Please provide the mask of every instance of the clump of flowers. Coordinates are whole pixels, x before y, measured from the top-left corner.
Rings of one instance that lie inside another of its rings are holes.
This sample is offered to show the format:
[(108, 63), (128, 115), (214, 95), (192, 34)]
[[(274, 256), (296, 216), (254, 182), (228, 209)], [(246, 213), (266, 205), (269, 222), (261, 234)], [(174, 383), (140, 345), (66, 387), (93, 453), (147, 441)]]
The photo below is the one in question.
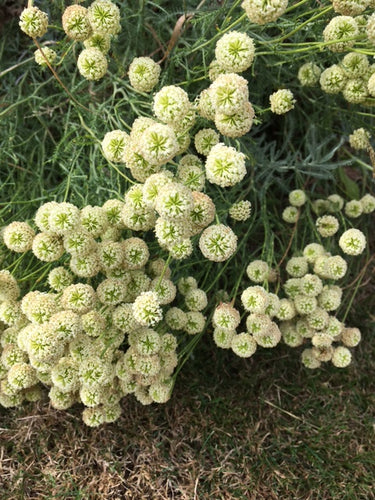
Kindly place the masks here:
[[(88, 205), (80, 209), (71, 203), (52, 201), (40, 206), (33, 221), (13, 222), (0, 231), (6, 249), (19, 254), (33, 253), (32, 258), (43, 262), (42, 275), (35, 280), (36, 270), (25, 267), (33, 280), (32, 288), (28, 292), (29, 276), (20, 276), (27, 256), (17, 255), (18, 260), (0, 271), (0, 404), (10, 407), (41, 398), (46, 388), (52, 407), (63, 410), (75, 404), (83, 404), (82, 420), (91, 427), (115, 421), (121, 414), (120, 399), (132, 393), (141, 404), (164, 403), (172, 396), (175, 369), (182, 357), (182, 365), (201, 336), (211, 328), (206, 319), (212, 316), (212, 334), (216, 345), (246, 359), (263, 349), (275, 348), (282, 342), (301, 351), (302, 364), (312, 370), (329, 361), (339, 369), (350, 365), (353, 348), (361, 341), (361, 332), (340, 321), (344, 287), (342, 281), (351, 269), (349, 258), (361, 255), (366, 250), (366, 236), (358, 229), (350, 228), (354, 219), (375, 210), (375, 198), (368, 194), (359, 199), (346, 201), (336, 193), (323, 198), (308, 200), (314, 190), (307, 181), (304, 189), (292, 189), (281, 218), (289, 224), (290, 241), (279, 263), (275, 249), (283, 239), (282, 231), (275, 232), (266, 215), (268, 199), (253, 200), (255, 213), (249, 222), (252, 205), (247, 198), (262, 188), (256, 184), (263, 165), (256, 165), (258, 137), (249, 132), (267, 116), (251, 96), (259, 94), (246, 74), (256, 77), (264, 51), (256, 53), (254, 39), (267, 46), (272, 40), (249, 37), (238, 22), (239, 31), (224, 27), (225, 34), (216, 40), (215, 59), (201, 65), (208, 69), (193, 82), (209, 77), (211, 83), (194, 99), (189, 81), (172, 82), (161, 76), (161, 62), (181, 60), (170, 58), (176, 32), (159, 64), (149, 57), (137, 57), (127, 63), (130, 84), (124, 83), (131, 112), (141, 108), (144, 115), (110, 128), (101, 141), (102, 154), (130, 186), (118, 199), (109, 199), (101, 206)], [(320, 66), (309, 60), (298, 69), (299, 87), (283, 88), (289, 82), (271, 82), (278, 91), (269, 96), (271, 112), (280, 115), (294, 109), (298, 92), (302, 109), (313, 88), (319, 82), (323, 92), (332, 95), (340, 93), (348, 103), (368, 105), (375, 93), (374, 68), (362, 49), (355, 48), (322, 71)], [(77, 63), (81, 76), (94, 82), (107, 73), (110, 44), (121, 29), (119, 9), (111, 0), (95, 0), (86, 8), (76, 3), (65, 10), (62, 21), (67, 38), (84, 44)], [(322, 46), (335, 53), (346, 53), (359, 40), (375, 41), (374, 16), (353, 19), (370, 5), (368, 0), (332, 0), (334, 10), (339, 13), (324, 29)], [(242, 7), (250, 22), (261, 25), (277, 21), (287, 10), (288, 0), (243, 0)], [(25, 9), (19, 25), (32, 39), (44, 35), (49, 18), (37, 8)], [(217, 294), (208, 293), (219, 279), (230, 286), (231, 261), (243, 244), (248, 245), (242, 254), (251, 258), (235, 267), (234, 286)], [(204, 284), (212, 280), (207, 289), (199, 288), (196, 277), (186, 274), (190, 256), (207, 265)], [(357, 128), (349, 138), (351, 148), (372, 153), (369, 131)], [(264, 225), (265, 243), (255, 259), (258, 241), (245, 240), (255, 224)], [(34, 54), (37, 63), (53, 62), (54, 55), (46, 48)], [(300, 240), (311, 230), (318, 240), (299, 247)], [(297, 27), (277, 39), (279, 46), (301, 28)], [(301, 232), (300, 219), (312, 216)], [(281, 52), (294, 51), (287, 41)], [(251, 166), (252, 175), (248, 183), (243, 182)], [(240, 221), (234, 232), (228, 221)], [(269, 67), (270, 76), (278, 64)], [(108, 114), (112, 124), (117, 116)], [(280, 207), (272, 200), (274, 211)]]

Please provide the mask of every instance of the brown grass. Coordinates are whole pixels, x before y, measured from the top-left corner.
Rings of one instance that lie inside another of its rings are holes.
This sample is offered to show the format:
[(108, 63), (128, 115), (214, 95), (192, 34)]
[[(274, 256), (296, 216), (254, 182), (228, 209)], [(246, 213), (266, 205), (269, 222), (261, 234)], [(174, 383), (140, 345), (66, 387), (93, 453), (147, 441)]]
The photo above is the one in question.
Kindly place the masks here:
[(287, 360), (283, 353), (277, 358), (267, 355), (247, 363), (217, 356), (208, 350), (211, 355), (210, 363), (200, 369), (196, 360), (189, 368), (190, 373), (182, 375), (171, 401), (167, 405), (143, 407), (133, 399), (124, 400), (122, 417), (117, 423), (92, 430), (82, 425), (78, 408), (67, 412), (58, 412), (41, 403), (15, 411), (7, 411), (3, 419), (1, 434), (3, 446), (0, 459), (0, 477), (3, 500), (34, 499), (218, 499), (296, 499), (375, 498), (372, 475), (375, 468), (374, 437), (371, 425), (374, 384), (369, 369), (375, 369), (374, 360), (364, 366), (355, 365), (343, 375), (339, 370), (309, 373), (299, 367), (299, 360)]

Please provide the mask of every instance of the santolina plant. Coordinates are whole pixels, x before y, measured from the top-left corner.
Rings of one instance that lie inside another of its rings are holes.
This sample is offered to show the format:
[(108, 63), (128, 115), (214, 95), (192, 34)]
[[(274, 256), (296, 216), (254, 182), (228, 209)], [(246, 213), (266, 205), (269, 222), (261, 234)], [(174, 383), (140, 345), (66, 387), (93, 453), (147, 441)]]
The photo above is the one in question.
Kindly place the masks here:
[[(299, 350), (303, 366), (312, 370), (330, 361), (337, 369), (349, 366), (362, 333), (346, 323), (352, 299), (346, 293), (356, 279), (348, 279), (353, 263), (367, 253), (366, 220), (375, 209), (375, 198), (364, 190), (351, 195), (326, 192), (296, 167), (278, 160), (277, 151), (299, 150), (295, 158), (305, 155), (289, 136), (295, 116), (308, 116), (311, 103), (332, 99), (335, 105), (361, 109), (361, 115), (370, 115), (373, 95), (373, 23), (369, 2), (337, 2), (308, 11), (303, 3), (244, 1), (212, 11), (227, 18), (212, 38), (182, 49), (175, 38), (186, 34), (176, 29), (160, 61), (152, 49), (121, 58), (116, 43), (127, 20), (123, 13), (133, 8), (108, 0), (96, 0), (86, 5), (69, 5), (62, 14), (63, 41), (39, 43), (39, 38), (52, 35), (57, 18), (48, 31), (49, 15), (30, 3), (20, 17), (20, 29), (36, 42), (35, 62), (52, 73), (74, 104), (76, 120), (98, 171), (117, 172), (124, 183), (110, 186), (107, 199), (93, 204), (68, 196), (69, 190), (41, 205), (32, 217), (14, 217), (0, 230), (5, 255), (0, 277), (0, 403), (7, 408), (42, 398), (46, 391), (53, 407), (62, 410), (81, 404), (83, 421), (90, 426), (113, 422), (121, 415), (120, 399), (132, 394), (143, 404), (168, 402), (179, 370), (201, 339), (211, 335), (215, 345), (243, 358), (257, 357), (262, 349), (275, 349), (280, 343)], [(371, 127), (359, 122), (340, 134), (340, 152), (334, 159), (360, 157), (365, 172), (373, 168), (365, 162), (373, 157)], [(74, 59), (79, 73), (71, 89), (62, 82), (66, 61)], [(83, 113), (80, 101), (83, 87), (93, 99), (90, 121)], [(315, 42), (300, 41), (305, 25), (319, 35)], [(271, 76), (260, 87), (256, 82), (267, 66)], [(130, 112), (119, 114), (116, 105), (123, 98)], [(96, 130), (91, 128), (102, 112), (108, 117)], [(99, 110), (95, 106), (110, 93), (113, 84), (113, 95)], [(195, 28), (210, 12), (189, 20)], [(286, 62), (298, 53), (294, 74)], [(287, 180), (283, 171), (294, 169), (296, 181)], [(272, 135), (278, 135), (281, 122), (282, 141), (272, 143)], [(173, 70), (173, 64), (184, 67), (185, 73)], [(281, 178), (280, 188), (268, 189)], [(310, 156), (300, 164), (315, 163)], [(197, 64), (196, 52), (203, 56)]]

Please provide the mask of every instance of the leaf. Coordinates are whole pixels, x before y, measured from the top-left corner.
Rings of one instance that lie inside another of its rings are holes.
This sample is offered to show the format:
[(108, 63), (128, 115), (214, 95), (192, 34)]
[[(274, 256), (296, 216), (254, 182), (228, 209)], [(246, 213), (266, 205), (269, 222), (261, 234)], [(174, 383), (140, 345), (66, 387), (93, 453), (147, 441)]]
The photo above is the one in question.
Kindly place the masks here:
[(348, 176), (343, 168), (342, 168), (337, 169), (337, 170), (339, 178), (343, 186), (344, 191), (348, 197), (348, 198), (357, 200), (361, 197), (360, 196), (359, 188), (356, 182), (355, 182)]

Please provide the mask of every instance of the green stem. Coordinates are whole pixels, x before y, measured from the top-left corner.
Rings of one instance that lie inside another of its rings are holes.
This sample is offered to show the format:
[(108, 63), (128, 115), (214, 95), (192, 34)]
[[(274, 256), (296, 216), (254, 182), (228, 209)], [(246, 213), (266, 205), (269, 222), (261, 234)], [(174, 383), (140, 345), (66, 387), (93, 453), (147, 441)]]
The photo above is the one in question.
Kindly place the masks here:
[(302, 5), (303, 5), (308, 2), (310, 2), (310, 0), (301, 0), (301, 1), (289, 7), (285, 10), (285, 14), (286, 14), (299, 7)]
[(210, 40), (209, 40), (202, 44), (197, 47), (193, 48), (190, 52), (190, 54), (191, 54), (209, 45), (218, 38), (220, 37), (228, 31), (229, 31), (238, 24), (242, 22), (247, 16), (245, 12), (234, 22), (226, 28), (218, 33)]
[(318, 18), (323, 16), (333, 8), (332, 6), (329, 6), (322, 11), (317, 14), (306, 21), (302, 23), (296, 28), (288, 33), (282, 37), (278, 39), (273, 41), (273, 43), (277, 43), (282, 42), (302, 29), (307, 25)]

